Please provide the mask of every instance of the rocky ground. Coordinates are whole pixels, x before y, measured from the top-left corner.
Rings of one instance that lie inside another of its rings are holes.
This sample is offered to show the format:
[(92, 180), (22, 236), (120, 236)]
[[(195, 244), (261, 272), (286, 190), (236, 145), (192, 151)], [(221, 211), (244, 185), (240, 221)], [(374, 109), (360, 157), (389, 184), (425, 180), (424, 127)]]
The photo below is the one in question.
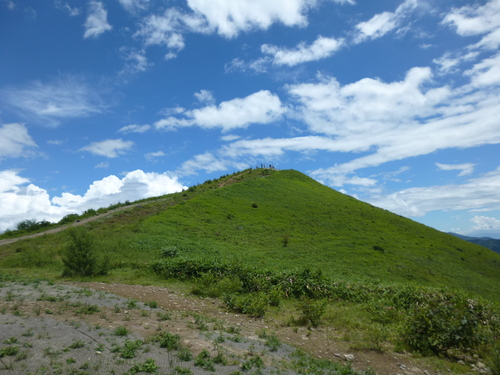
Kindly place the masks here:
[[(420, 365), (410, 355), (379, 353), (373, 351), (353, 352), (345, 342), (337, 339), (338, 333), (332, 328), (309, 329), (284, 325), (273, 318), (253, 319), (246, 316), (227, 312), (218, 300), (198, 298), (161, 287), (117, 284), (92, 283), (57, 284), (41, 282), (5, 282), (0, 285), (0, 374), (102, 374), (147, 373), (155, 370), (157, 374), (200, 374), (204, 373), (231, 374), (245, 373), (280, 374), (295, 374), (305, 367), (321, 366), (311, 358), (331, 360), (361, 370), (371, 369), (378, 374), (438, 374)], [(324, 374), (338, 373), (330, 366), (323, 369)], [(297, 355), (297, 348), (313, 356)], [(179, 338), (176, 348), (170, 345)]]

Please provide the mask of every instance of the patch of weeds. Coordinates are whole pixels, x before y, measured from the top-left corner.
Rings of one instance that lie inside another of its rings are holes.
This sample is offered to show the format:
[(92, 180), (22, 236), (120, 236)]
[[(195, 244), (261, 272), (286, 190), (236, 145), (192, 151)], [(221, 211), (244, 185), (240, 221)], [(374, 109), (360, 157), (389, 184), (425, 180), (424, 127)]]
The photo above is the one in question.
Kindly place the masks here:
[(150, 311), (146, 310), (141, 310), (141, 316), (144, 317), (149, 317), (151, 315)]
[(268, 348), (269, 347), (271, 352), (276, 352), (282, 345), (281, 341), (273, 334), (273, 335), (267, 337), (265, 344)]
[(6, 344), (14, 344), (18, 342), (17, 338), (13, 337), (11, 337), (7, 339), (3, 342)]
[(223, 354), (223, 353), (219, 351), (217, 355), (213, 358), (213, 363), (221, 365), (227, 365), (227, 360)]
[(243, 342), (243, 339), (241, 335), (235, 334), (237, 335), (234, 335), (230, 337), (228, 337), (229, 340), (234, 342), (237, 343)]
[(15, 361), (21, 361), (27, 359), (28, 355), (28, 351), (26, 350), (22, 350), (24, 351), (20, 351), (15, 357)]
[(13, 356), (17, 355), (19, 351), (19, 347), (17, 346), (8, 346), (6, 347), (0, 348), (0, 358), (7, 356)]
[(225, 339), (223, 335), (220, 335), (214, 339), (214, 343), (220, 344), (218, 343), (224, 343), (225, 341)]
[(226, 333), (235, 334), (239, 334), (241, 331), (241, 327), (229, 326), (231, 327), (228, 327), (225, 331)]
[(138, 307), (137, 302), (137, 301), (138, 300), (132, 299), (128, 301), (127, 304), (128, 309), (133, 309)]
[(118, 346), (112, 348), (111, 352), (115, 353), (116, 352), (120, 353), (120, 357), (127, 359), (134, 358), (136, 354), (138, 349), (142, 346), (143, 342), (142, 340), (138, 340), (134, 341), (126, 341), (124, 345), (122, 347)]
[(157, 320), (161, 322), (162, 321), (171, 320), (171, 316), (170, 314), (166, 312), (160, 312), (162, 311), (158, 312), (157, 313)]
[(129, 371), (132, 374), (141, 373), (139, 372), (150, 373), (155, 373), (156, 371), (160, 366), (159, 366), (155, 363), (154, 359), (148, 358), (142, 363), (134, 365)]
[(53, 349), (52, 347), (47, 347), (43, 349), (43, 355), (46, 356), (50, 357), (54, 357), (61, 354), (61, 352)]
[(151, 308), (158, 308), (158, 303), (155, 301), (149, 301), (151, 302), (146, 302), (145, 305)]
[(160, 336), (159, 346), (162, 348), (166, 348), (168, 351), (179, 350), (181, 347), (181, 337), (178, 335), (172, 334), (168, 332), (163, 332)]
[(241, 365), (241, 369), (244, 371), (248, 371), (255, 367), (255, 368), (260, 369), (264, 368), (264, 363), (262, 359), (259, 355), (255, 355), (246, 361)]
[(191, 375), (193, 374), (191, 370), (190, 369), (177, 366), (175, 366), (173, 374), (176, 375)]
[(121, 308), (117, 305), (114, 306), (114, 311), (115, 313), (119, 313), (121, 312)]
[(205, 321), (205, 319), (203, 316), (196, 314), (192, 315), (195, 319), (195, 324), (198, 330), (199, 329), (201, 331), (207, 331), (209, 328)]
[(130, 333), (129, 332), (127, 328), (123, 326), (120, 326), (116, 328), (113, 333), (116, 336), (126, 336)]
[(66, 363), (69, 365), (70, 365), (77, 362), (76, 361), (74, 358), (70, 357), (66, 359)]
[(187, 362), (192, 360), (193, 358), (193, 354), (189, 350), (185, 348), (181, 348), (177, 354), (177, 358), (182, 361)]
[(74, 349), (81, 348), (85, 346), (85, 342), (82, 340), (75, 340), (72, 344), (67, 347), (70, 349)]
[(48, 295), (46, 293), (42, 293), (42, 294), (37, 300), (37, 301), (41, 301), (56, 302), (59, 300), (57, 297)]
[(22, 332), (22, 336), (27, 337), (32, 337), (33, 335), (33, 328), (31, 328), (27, 330), (23, 333)]
[(85, 304), (85, 305), (80, 308), (81, 309), (76, 310), (76, 314), (80, 315), (81, 314), (90, 315), (100, 311), (100, 309), (97, 305), (93, 305)]
[(195, 366), (200, 367), (205, 370), (214, 372), (215, 370), (213, 359), (211, 357), (209, 352), (205, 349), (196, 357), (194, 362)]

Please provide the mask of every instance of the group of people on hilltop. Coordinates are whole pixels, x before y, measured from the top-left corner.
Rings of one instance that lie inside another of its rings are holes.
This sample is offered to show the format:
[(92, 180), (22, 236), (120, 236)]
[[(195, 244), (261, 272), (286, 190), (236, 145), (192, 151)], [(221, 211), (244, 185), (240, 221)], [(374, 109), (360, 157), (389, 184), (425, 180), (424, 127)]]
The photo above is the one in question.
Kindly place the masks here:
[(256, 166), (256, 169), (262, 168), (263, 169), (270, 169), (275, 170), (275, 166), (270, 164), (269, 165), (268, 167), (266, 164), (261, 164), (259, 168), (259, 166)]

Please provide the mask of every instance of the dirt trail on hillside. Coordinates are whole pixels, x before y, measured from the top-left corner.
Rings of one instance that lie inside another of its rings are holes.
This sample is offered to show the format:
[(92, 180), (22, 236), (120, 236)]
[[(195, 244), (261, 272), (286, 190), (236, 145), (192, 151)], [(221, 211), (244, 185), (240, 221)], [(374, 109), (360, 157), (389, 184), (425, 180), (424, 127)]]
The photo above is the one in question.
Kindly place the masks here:
[(57, 233), (71, 227), (83, 225), (88, 223), (94, 221), (110, 216), (118, 212), (123, 211), (140, 205), (144, 203), (136, 203), (114, 209), (105, 213), (96, 215), (88, 218), (76, 221), (70, 224), (51, 229), (41, 232), (30, 234), (25, 235), (20, 237), (13, 238), (0, 240), (0, 246), (16, 242), (25, 239), (38, 237), (49, 234)]

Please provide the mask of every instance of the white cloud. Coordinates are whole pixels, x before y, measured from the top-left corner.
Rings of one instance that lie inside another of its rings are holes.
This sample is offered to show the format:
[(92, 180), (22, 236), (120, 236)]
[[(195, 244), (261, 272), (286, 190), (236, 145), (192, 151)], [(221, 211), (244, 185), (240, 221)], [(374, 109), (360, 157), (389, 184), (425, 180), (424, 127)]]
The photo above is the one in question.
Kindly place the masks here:
[(474, 216), (471, 220), (474, 224), (473, 230), (500, 230), (500, 220), (497, 219), (492, 217), (480, 216)]
[(166, 154), (162, 151), (158, 151), (156, 152), (152, 152), (145, 154), (145, 158), (149, 161), (154, 161), (158, 158), (166, 156)]
[(138, 11), (147, 9), (149, 5), (149, 0), (119, 0), (120, 4), (122, 5), (125, 10), (133, 14), (137, 13)]
[(104, 157), (114, 158), (125, 153), (132, 148), (135, 142), (129, 141), (124, 141), (121, 139), (109, 139), (99, 142), (94, 142), (80, 149), (80, 151), (87, 151), (97, 155), (106, 156)]
[(68, 193), (64, 193), (60, 196), (51, 199), (46, 190), (32, 184), (27, 185), (29, 180), (20, 176), (18, 171), (9, 170), (0, 172), (0, 232), (9, 229), (14, 229), (16, 224), (27, 219), (46, 220), (57, 222), (66, 215), (72, 213), (81, 213), (89, 208), (97, 209), (128, 200), (132, 201), (177, 192), (187, 188), (180, 183), (176, 177), (167, 173), (160, 174), (156, 173), (148, 173), (138, 170), (128, 173), (121, 179), (112, 175), (91, 184), (84, 195), (76, 195)]
[(170, 8), (165, 11), (163, 15), (151, 15), (143, 20), (138, 31), (135, 34), (136, 37), (142, 37), (146, 46), (157, 45), (165, 45), (168, 49), (173, 49), (178, 51), (184, 49), (184, 38), (182, 34), (189, 31), (189, 25), (197, 23), (192, 18), (192, 16), (187, 15), (174, 8)]
[(96, 88), (91, 87), (85, 80), (80, 77), (71, 75), (65, 75), (54, 80), (48, 83), (43, 83), (39, 81), (32, 82), (20, 87), (9, 87), (1, 91), (1, 97), (7, 104), (19, 112), (25, 117), (41, 122), (49, 126), (55, 126), (59, 125), (61, 120), (68, 118), (75, 118), (84, 117), (104, 112), (104, 106)]
[(480, 210), (495, 210), (500, 209), (500, 167), (498, 169), (483, 176), (478, 178), (471, 179), (462, 184), (425, 187), (418, 187), (407, 189), (382, 197), (370, 200), (372, 204), (406, 216), (415, 217), (424, 215), (428, 212), (442, 210), (446, 211), (461, 210), (479, 211)]
[(491, 0), (483, 5), (475, 4), (453, 9), (443, 20), (442, 23), (454, 26), (458, 34), (462, 36), (482, 35), (487, 34), (473, 47), (478, 48), (484, 48), (494, 50), (500, 46), (500, 0)]
[(405, 0), (396, 10), (395, 12), (385, 12), (377, 14), (367, 21), (358, 23), (356, 26), (356, 34), (354, 38), (354, 43), (359, 43), (369, 39), (375, 39), (383, 36), (393, 30), (401, 26), (402, 21), (418, 6), (418, 0)]
[(117, 131), (125, 134), (132, 133), (143, 133), (149, 130), (152, 127), (149, 125), (139, 125), (134, 124), (126, 126), (124, 126)]
[(112, 26), (107, 22), (107, 12), (104, 8), (103, 3), (98, 1), (91, 1), (89, 4), (89, 10), (87, 18), (85, 24), (84, 23), (85, 29), (84, 38), (88, 38), (90, 37), (94, 38), (107, 31), (111, 30)]
[(206, 90), (199, 90), (201, 91), (194, 94), (198, 101), (203, 104), (212, 105), (216, 103), (215, 99), (210, 91)]
[(11, 124), (5, 124), (0, 126), (0, 161), (4, 158), (27, 156), (32, 155), (32, 149), (37, 147), (36, 144), (28, 133), (28, 131), (23, 124), (13, 123)]
[(243, 169), (249, 167), (246, 163), (228, 159), (225, 159), (213, 154), (214, 153), (207, 152), (207, 153), (196, 155), (191, 159), (183, 163), (181, 167), (177, 173), (182, 176), (196, 174), (198, 170), (203, 170), (207, 173), (226, 170), (231, 167), (239, 169)]
[(309, 46), (304, 43), (300, 43), (295, 49), (283, 49), (276, 46), (265, 44), (261, 46), (261, 51), (266, 54), (271, 55), (273, 64), (280, 65), (294, 66), (306, 62), (319, 60), (330, 56), (342, 46), (343, 42), (342, 40), (338, 40), (334, 38), (329, 38), (320, 36)]
[(62, 1), (58, 0), (56, 0), (55, 3), (56, 8), (59, 9), (63, 10), (68, 11), (69, 15), (73, 17), (73, 16), (77, 16), (80, 14), (81, 10), (81, 9), (76, 7), (72, 7), (67, 3), (63, 3)]
[(106, 169), (109, 167), (109, 163), (107, 162), (102, 162), (98, 164), (94, 167), (97, 169), (99, 168)]
[(464, 72), (464, 74), (471, 77), (471, 82), (472, 86), (478, 87), (493, 86), (500, 84), (500, 53), (497, 53), (497, 55), (490, 58), (485, 59), (473, 66), (473, 68), (469, 70)]
[(185, 118), (171, 117), (156, 122), (155, 125), (158, 129), (166, 129), (171, 130), (182, 127), (193, 126), (198, 126), (204, 128), (222, 128), (223, 131), (227, 131), (237, 128), (245, 128), (252, 124), (265, 124), (270, 123), (279, 119), (285, 111), (278, 96), (273, 94), (266, 90), (263, 90), (250, 95), (244, 98), (238, 98), (228, 101), (220, 103), (218, 106), (212, 105), (197, 109), (186, 111), (183, 114)]
[(439, 170), (443, 170), (447, 171), (452, 170), (458, 170), (462, 171), (457, 175), (460, 176), (464, 176), (473, 173), (474, 169), (474, 168), (476, 164), (469, 163), (461, 164), (447, 164), (435, 163)]
[(132, 49), (125, 47), (119, 49), (122, 53), (126, 63), (120, 74), (129, 74), (133, 75), (142, 72), (146, 71), (149, 67), (155, 64), (148, 62), (146, 55), (145, 49), (137, 50)]
[(310, 3), (303, 0), (277, 0), (273, 1), (263, 0), (242, 0), (238, 1), (226, 0), (213, 1), (195, 0), (188, 0), (188, 6), (197, 13), (204, 16), (211, 28), (215, 29), (221, 35), (230, 38), (237, 36), (240, 31), (250, 31), (254, 29), (266, 30), (275, 22), (280, 22), (287, 26), (304, 26), (308, 23), (304, 13)]

